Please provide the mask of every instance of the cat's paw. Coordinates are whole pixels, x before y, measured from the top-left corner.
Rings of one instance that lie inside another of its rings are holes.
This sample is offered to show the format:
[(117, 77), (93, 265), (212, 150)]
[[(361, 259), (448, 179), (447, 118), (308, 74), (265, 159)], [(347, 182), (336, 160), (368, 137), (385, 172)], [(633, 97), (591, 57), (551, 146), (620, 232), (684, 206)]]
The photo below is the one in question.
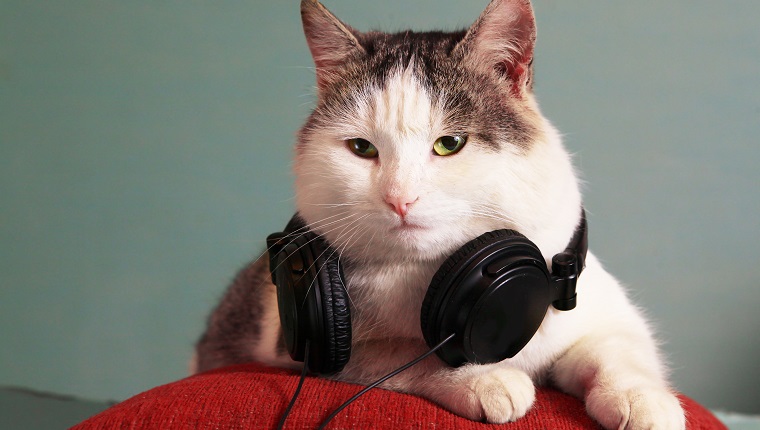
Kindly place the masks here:
[(535, 387), (529, 376), (520, 370), (509, 368), (494, 368), (484, 371), (460, 376), (457, 382), (444, 392), (439, 393), (436, 400), (449, 410), (461, 416), (477, 421), (486, 421), (490, 423), (502, 423), (514, 421), (524, 416), (532, 405), (535, 399)]
[(605, 429), (642, 430), (646, 429), (659, 430), (683, 430), (685, 426), (685, 419), (684, 412), (679, 401), (675, 395), (663, 388), (635, 388), (623, 391), (616, 391), (597, 387), (592, 389), (586, 399), (586, 406), (590, 415), (602, 424)]

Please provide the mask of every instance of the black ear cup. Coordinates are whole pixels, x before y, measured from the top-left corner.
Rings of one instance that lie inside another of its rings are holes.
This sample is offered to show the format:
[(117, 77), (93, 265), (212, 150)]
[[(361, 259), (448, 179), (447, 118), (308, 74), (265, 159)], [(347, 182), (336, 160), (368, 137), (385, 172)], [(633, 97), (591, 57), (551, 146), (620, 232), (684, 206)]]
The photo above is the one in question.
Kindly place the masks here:
[(310, 232), (299, 233), (276, 233), (268, 237), (270, 249), (270, 267), (277, 290), (279, 312), (286, 346), (291, 357), (297, 361), (305, 361), (305, 343), (309, 342), (309, 369), (317, 373), (328, 374), (341, 371), (350, 358), (351, 326), (348, 296), (344, 286), (338, 255), (322, 238)]
[(513, 230), (497, 230), (483, 235), (467, 243), (444, 262), (433, 278), (429, 287), (421, 309), (421, 326), (426, 343), (432, 347), (451, 334), (457, 334), (454, 338), (437, 351), (439, 357), (452, 366), (458, 366), (466, 362), (483, 363), (497, 362), (513, 356), (524, 347), (539, 327), (551, 302), (551, 278), (540, 250), (528, 239)]
[(439, 301), (443, 296), (439, 294), (440, 286), (446, 284), (442, 281), (461, 268), (460, 267), (475, 255), (478, 249), (493, 243), (497, 243), (508, 237), (523, 236), (514, 230), (508, 230), (504, 229), (486, 233), (469, 241), (456, 251), (443, 262), (431, 280), (421, 310), (421, 326), (427, 342), (428, 323), (434, 302)]

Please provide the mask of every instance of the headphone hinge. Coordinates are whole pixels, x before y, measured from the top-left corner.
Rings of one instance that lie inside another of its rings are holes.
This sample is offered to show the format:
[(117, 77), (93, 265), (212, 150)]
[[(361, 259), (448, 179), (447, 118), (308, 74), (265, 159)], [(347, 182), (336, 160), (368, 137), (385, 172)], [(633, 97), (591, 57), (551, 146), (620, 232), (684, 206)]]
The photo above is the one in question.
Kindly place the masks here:
[(574, 309), (577, 303), (577, 296), (576, 289), (578, 274), (579, 276), (578, 260), (576, 255), (570, 252), (563, 252), (556, 255), (552, 258), (552, 280), (555, 286), (556, 297), (552, 303), (553, 307), (562, 311), (568, 311)]

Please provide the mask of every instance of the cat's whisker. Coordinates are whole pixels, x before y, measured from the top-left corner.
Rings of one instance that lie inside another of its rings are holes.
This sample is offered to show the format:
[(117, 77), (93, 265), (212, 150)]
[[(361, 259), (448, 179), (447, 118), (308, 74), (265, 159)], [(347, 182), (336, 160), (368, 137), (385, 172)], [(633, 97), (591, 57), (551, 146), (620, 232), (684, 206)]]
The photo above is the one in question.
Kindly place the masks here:
[[(314, 230), (340, 222), (354, 215), (347, 211), (342, 211), (322, 218), (313, 222), (306, 224), (305, 228), (312, 230)], [(342, 217), (336, 220), (335, 217)], [(328, 220), (332, 220), (329, 222), (324, 222)]]
[(298, 65), (296, 66), (281, 66), (278, 68), (283, 69), (307, 69), (313, 71), (317, 70), (316, 69), (313, 65), (311, 66)]
[(364, 252), (361, 254), (365, 256), (369, 254), (369, 249), (372, 244), (375, 237), (378, 232), (378, 230), (374, 230), (374, 231), (371, 237), (366, 242), (364, 248)]
[[(352, 221), (345, 225), (339, 225), (333, 228), (323, 231), (321, 235), (332, 232), (341, 228), (344, 228), (338, 235), (338, 239), (340, 239), (345, 229), (349, 227), (363, 218), (361, 217)], [(352, 213), (347, 216), (335, 221), (331, 222), (325, 225), (329, 225), (337, 223), (341, 223), (347, 220), (356, 215)], [(316, 236), (315, 238), (306, 243), (309, 243), (314, 240), (316, 240)], [(312, 227), (314, 224), (312, 222)]]
[[(323, 219), (301, 227), (292, 232), (289, 233), (283, 237), (283, 239), (287, 238), (291, 239), (289, 244), (294, 242), (296, 238), (301, 236), (305, 233), (313, 229), (313, 228), (317, 223), (339, 216), (345, 215), (348, 212), (344, 212), (336, 214), (323, 218)], [(324, 225), (329, 225), (342, 222), (345, 220), (350, 218), (354, 214), (349, 214), (349, 215), (339, 219), (326, 224)], [(271, 247), (267, 247), (267, 248), (256, 260), (260, 259), (266, 255), (271, 251)], [(312, 239), (303, 245), (297, 248), (298, 251), (315, 239)], [(275, 271), (279, 266), (275, 267), (269, 271)], [(326, 230), (329, 232), (333, 230)]]
[[(296, 248), (295, 252), (299, 251), (314, 241), (319, 239), (319, 236), (314, 237), (303, 244)], [(277, 265), (274, 269), (270, 269), (271, 273), (277, 270), (280, 266), (281, 265)], [(309, 265), (309, 269), (313, 268), (316, 263), (316, 259), (315, 258), (315, 263), (314, 261), (310, 267)], [(296, 240), (294, 238), (290, 243), (291, 243)], [(310, 284), (309, 289), (310, 290), (311, 289), (311, 285)], [(280, 264), (285, 264), (283, 263), (285, 262), (281, 263)], [(328, 230), (331, 231), (333, 230)], [(320, 256), (322, 255), (321, 253)]]
[[(343, 230), (339, 233), (336, 242), (340, 242), (343, 237), (347, 234), (347, 230), (349, 230), (349, 233), (353, 235), (362, 226), (358, 222), (370, 215), (369, 214), (365, 214), (356, 219), (352, 220), (351, 222), (344, 226)], [(338, 251), (338, 250), (333, 247), (331, 248), (325, 248), (320, 255), (315, 258), (313, 263), (309, 267), (307, 270), (311, 270), (314, 266), (319, 258), (323, 257), (328, 250), (332, 251), (330, 255), (323, 259), (326, 260), (328, 259)], [(317, 278), (315, 278), (310, 285), (307, 290), (306, 294), (307, 296), (313, 287), (313, 285)], [(348, 292), (347, 288), (346, 290), (347, 294)]]
[(325, 217), (321, 219), (305, 225), (287, 234), (284, 238), (291, 238), (299, 236), (306, 232), (311, 230), (315, 230), (315, 227), (322, 227), (331, 225), (337, 223), (339, 223), (351, 216), (351, 214), (345, 217), (325, 223), (320, 225), (322, 223), (333, 218), (337, 217), (341, 217), (347, 214), (349, 212), (340, 212), (335, 214)]
[[(300, 236), (309, 231), (317, 233), (319, 231), (323, 233), (328, 233), (340, 228), (340, 224), (354, 216), (355, 214), (344, 211), (321, 219), (304, 225), (293, 232), (284, 237), (295, 237)], [(329, 229), (325, 229), (326, 227), (335, 225), (336, 224), (338, 225)], [(341, 217), (336, 219), (331, 218)], [(325, 221), (330, 220), (329, 223)]]
[(360, 202), (359, 201), (355, 202), (335, 203), (306, 203), (307, 205), (312, 206), (318, 206), (322, 207), (333, 208), (349, 206), (355, 206), (364, 202)]
[[(340, 265), (340, 258), (351, 245), (356, 241), (362, 237), (359, 234), (361, 229), (361, 225), (357, 224), (357, 228), (355, 228), (353, 232), (349, 238), (345, 242), (338, 253), (338, 260)], [(352, 306), (355, 306), (352, 299), (347, 287), (341, 276), (340, 278), (340, 283), (350, 301)], [(366, 243), (371, 243), (373, 239), (371, 239)]]

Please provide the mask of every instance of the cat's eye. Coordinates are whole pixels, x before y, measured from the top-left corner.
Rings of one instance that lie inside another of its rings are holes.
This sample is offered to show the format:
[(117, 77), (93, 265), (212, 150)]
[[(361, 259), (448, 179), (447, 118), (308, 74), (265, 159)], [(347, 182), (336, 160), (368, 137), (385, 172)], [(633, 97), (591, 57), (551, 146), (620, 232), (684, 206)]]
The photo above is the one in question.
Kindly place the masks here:
[(466, 136), (460, 135), (454, 136), (443, 136), (439, 138), (435, 141), (433, 146), (433, 150), (436, 155), (442, 156), (446, 156), (454, 154), (461, 150), (467, 140)]
[(358, 138), (347, 139), (346, 141), (348, 148), (355, 154), (361, 157), (368, 158), (374, 158), (378, 156), (378, 151), (376, 147), (366, 139)]

